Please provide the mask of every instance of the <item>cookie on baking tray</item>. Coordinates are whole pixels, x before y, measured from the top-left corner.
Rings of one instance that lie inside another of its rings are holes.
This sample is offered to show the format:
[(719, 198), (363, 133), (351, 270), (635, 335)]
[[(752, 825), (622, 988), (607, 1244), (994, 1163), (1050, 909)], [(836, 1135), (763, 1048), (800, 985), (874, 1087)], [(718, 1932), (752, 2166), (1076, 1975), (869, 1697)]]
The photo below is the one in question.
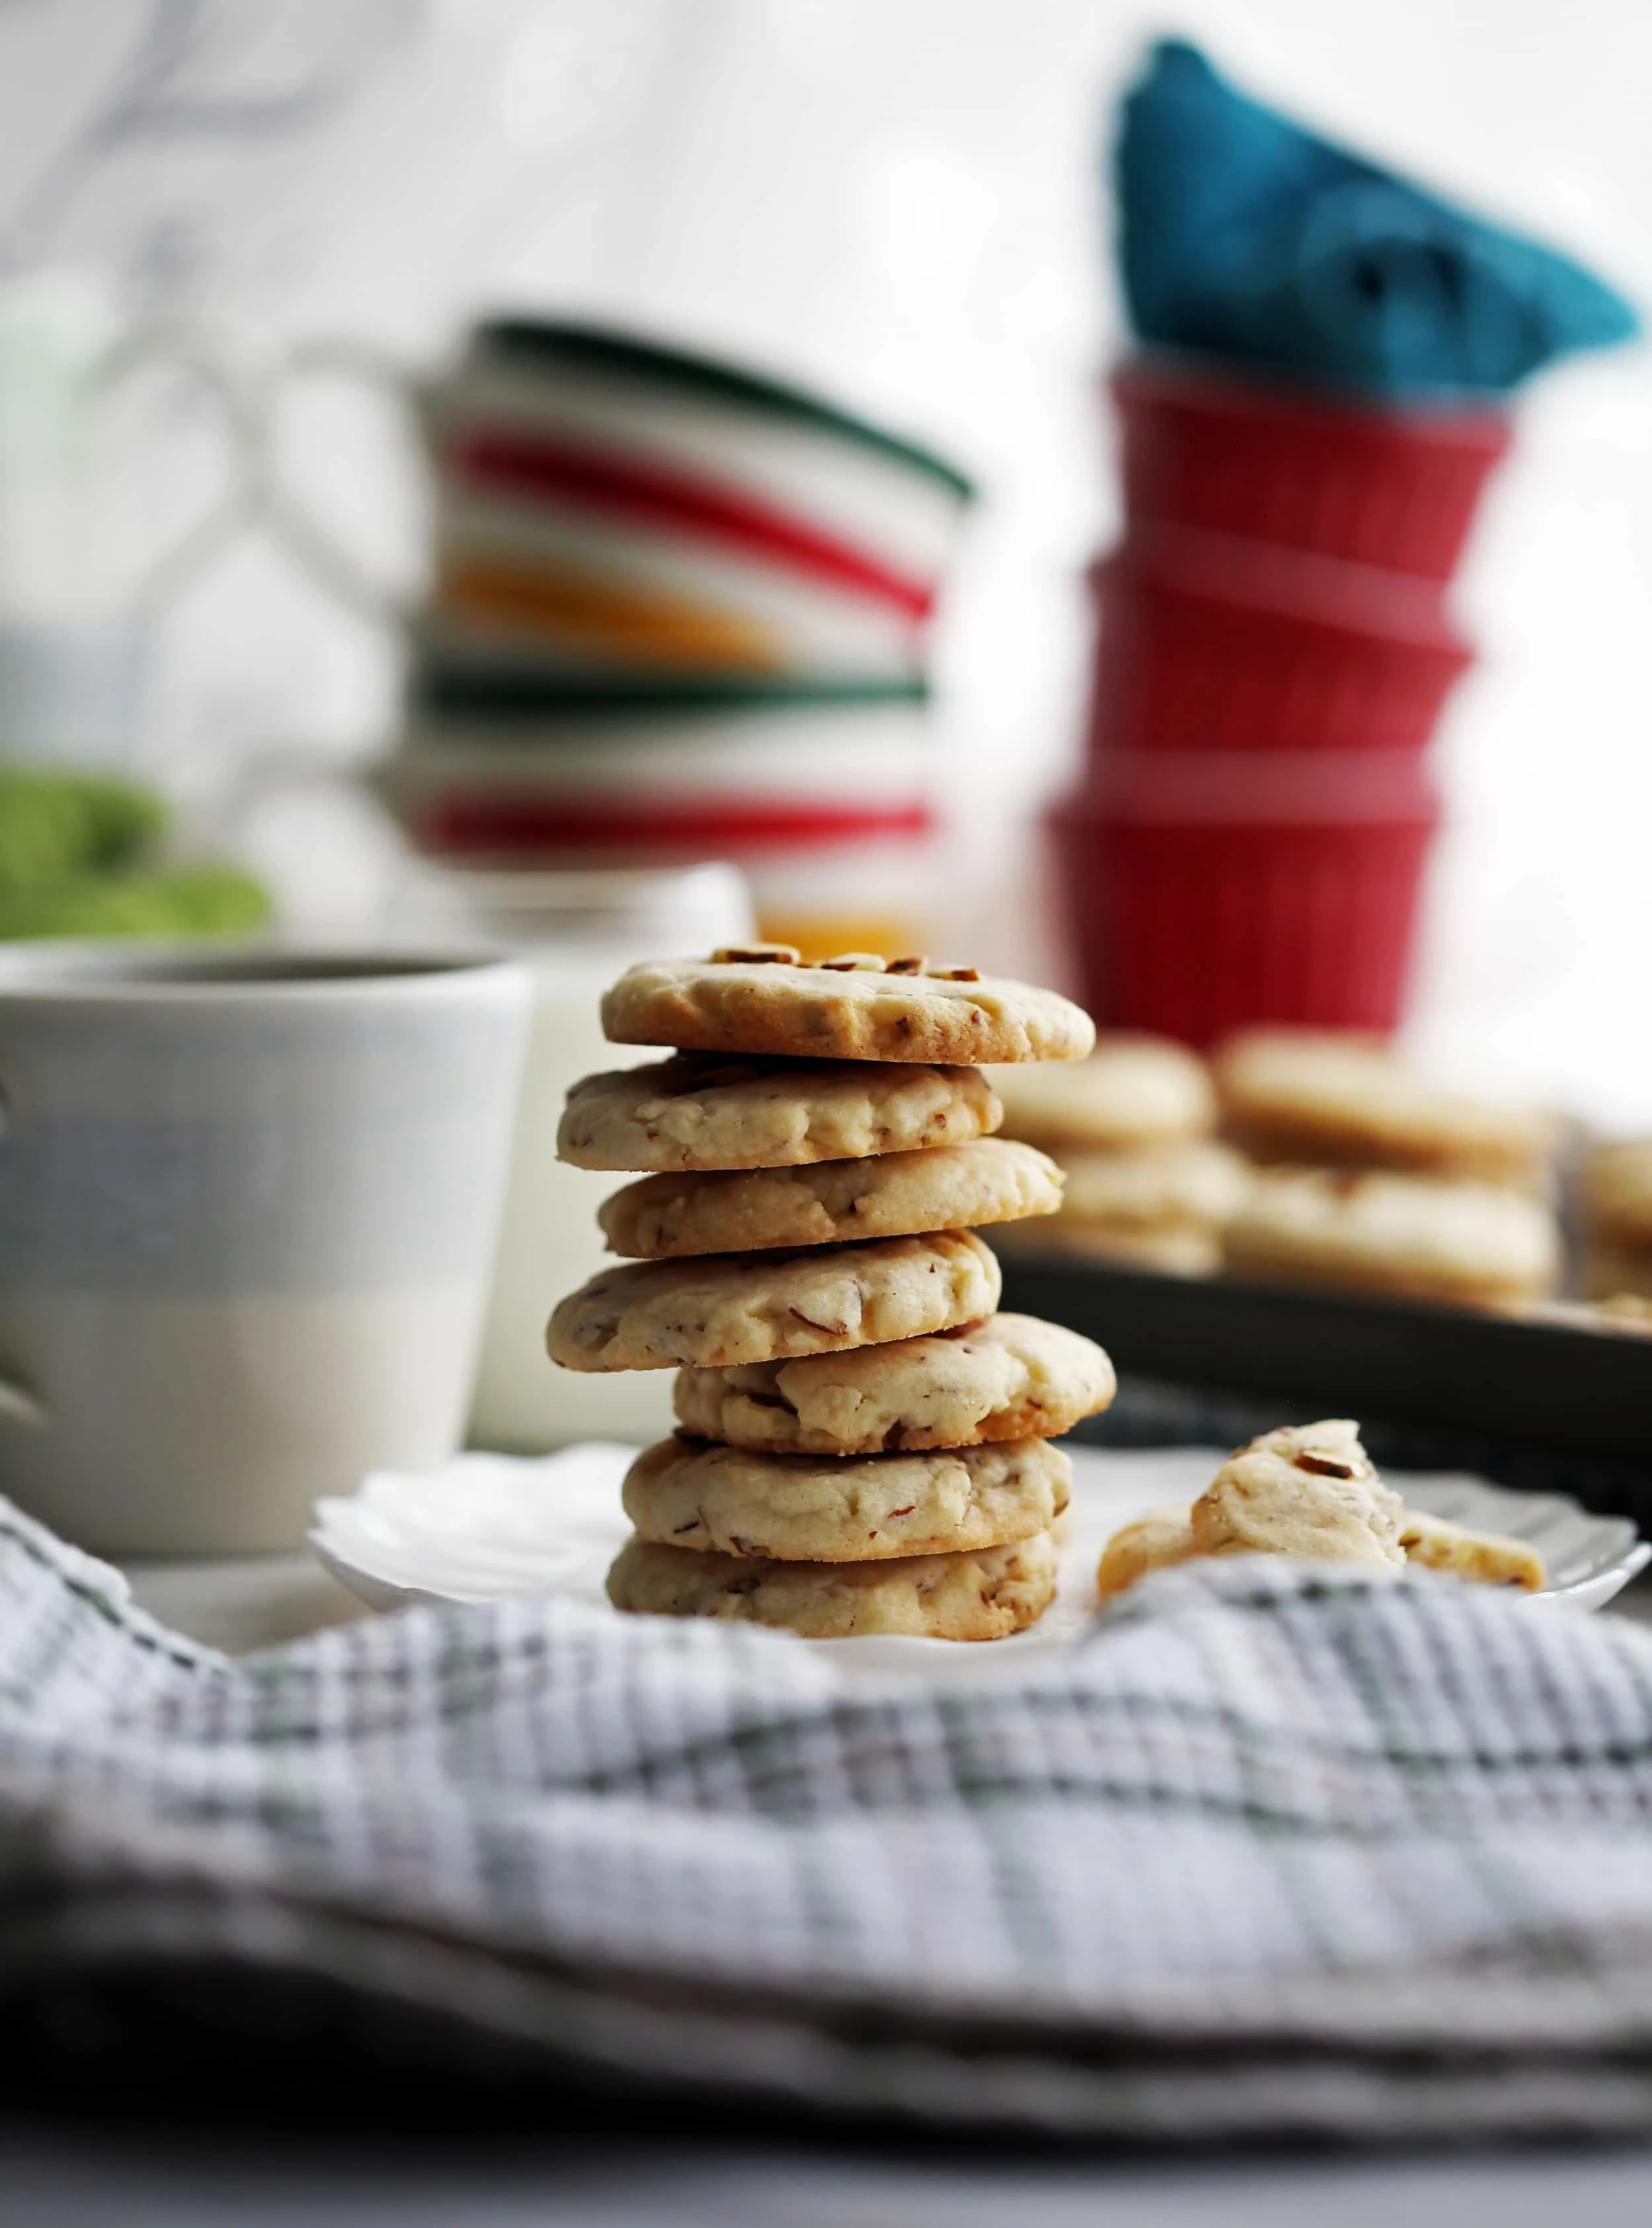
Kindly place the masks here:
[(726, 1367), (870, 1345), (946, 1330), (992, 1312), (1002, 1279), (996, 1258), (983, 1242), (967, 1232), (951, 1232), (791, 1252), (631, 1263), (601, 1271), (556, 1306), (547, 1334), (550, 1356), (566, 1367), (604, 1371), (670, 1367)]
[(788, 1168), (649, 1175), (614, 1194), (599, 1210), (599, 1221), (611, 1251), (624, 1255), (655, 1258), (811, 1245), (972, 1227), (1054, 1213), (1062, 1200), (1062, 1177), (1055, 1163), (1030, 1146), (987, 1138), (964, 1144)]
[(1582, 1281), (1588, 1296), (1601, 1300), (1652, 1293), (1652, 1138), (1625, 1139), (1597, 1146), (1587, 1157), (1583, 1177), (1583, 1204), (1591, 1241), (1583, 1264)]
[(1056, 1218), (1018, 1226), (999, 1240), (1021, 1256), (1036, 1255), (1147, 1269), (1186, 1278), (1212, 1276), (1222, 1264), (1220, 1231), (1196, 1225), (1125, 1226)]
[(866, 1561), (995, 1546), (1047, 1531), (1068, 1504), (1072, 1482), (1071, 1460), (1059, 1449), (1037, 1439), (939, 1451), (849, 1457), (759, 1453), (678, 1437), (644, 1450), (624, 1479), (624, 1505), (639, 1538), (679, 1547), (786, 1561)]
[(669, 1173), (783, 1168), (965, 1143), (998, 1130), (1002, 1108), (985, 1078), (973, 1067), (884, 1062), (845, 1063), (684, 1053), (663, 1061), (586, 1078), (571, 1089), (557, 1138), (560, 1158), (591, 1169)]
[(1167, 1039), (1122, 1034), (1101, 1034), (1090, 1058), (1055, 1066), (1011, 1067), (990, 1079), (1004, 1104), (1004, 1133), (1066, 1157), (1068, 1149), (1111, 1152), (1207, 1137), (1216, 1127), (1217, 1103), (1205, 1062), (1196, 1053)]
[(954, 1065), (1084, 1058), (1094, 1044), (1094, 1026), (1080, 1008), (1053, 991), (1010, 981), (980, 977), (973, 968), (930, 969), (926, 960), (849, 956), (810, 967), (789, 946), (727, 947), (708, 960), (648, 961), (632, 967), (603, 996), (601, 1010), (604, 1032), (613, 1041), (733, 1053)]
[(1224, 1261), (1230, 1273), (1265, 1280), (1303, 1283), (1489, 1309), (1520, 1307), (1541, 1298), (1554, 1287), (1560, 1267), (1560, 1239), (1553, 1216), (1540, 1200), (1523, 1194), (1483, 1185), (1373, 1171), (1265, 1170), (1224, 1233)]
[(731, 1445), (774, 1452), (841, 1456), (968, 1446), (1030, 1437), (1057, 1437), (1110, 1404), (1117, 1386), (1111, 1363), (1100, 1347), (1067, 1328), (1023, 1316), (1000, 1314), (944, 1334), (833, 1354), (728, 1369), (680, 1371), (675, 1387), (676, 1416), (684, 1431)]
[(1058, 1559), (1055, 1543), (1047, 1531), (1028, 1539), (982, 1550), (868, 1562), (814, 1563), (752, 1559), (630, 1539), (607, 1574), (607, 1596), (616, 1608), (631, 1612), (736, 1619), (787, 1629), (802, 1636), (829, 1639), (893, 1634), (970, 1642), (1005, 1638), (1035, 1623), (1055, 1596)]
[(1065, 1151), (1059, 1158), (1066, 1179), (1060, 1211), (1053, 1219), (1006, 1233), (1015, 1245), (1078, 1257), (1122, 1261), (1187, 1274), (1211, 1273), (1220, 1264), (1221, 1232), (1247, 1198), (1253, 1172), (1239, 1155), (1213, 1141), (1202, 1140), (1115, 1152)]
[(1213, 1066), (1227, 1136), (1243, 1149), (1262, 1161), (1386, 1168), (1541, 1189), (1556, 1139), (1552, 1117), (1529, 1107), (1501, 1104), (1439, 1087), (1415, 1072), (1375, 1039), (1300, 1030), (1260, 1029), (1233, 1038), (1218, 1052)]

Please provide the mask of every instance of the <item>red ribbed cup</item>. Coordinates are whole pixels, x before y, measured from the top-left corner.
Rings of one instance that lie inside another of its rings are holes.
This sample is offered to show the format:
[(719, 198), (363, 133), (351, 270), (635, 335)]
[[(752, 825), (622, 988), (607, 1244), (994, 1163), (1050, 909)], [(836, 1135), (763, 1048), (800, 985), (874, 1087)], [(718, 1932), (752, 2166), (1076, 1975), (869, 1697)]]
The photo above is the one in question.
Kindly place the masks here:
[(1502, 411), (1395, 410), (1334, 401), (1286, 387), (1231, 379), (1176, 362), (1145, 358), (1120, 366), (1110, 382), (1120, 424), (1127, 513), (1132, 521), (1158, 522), (1244, 538), (1444, 582), (1458, 565), (1486, 483), (1511, 443), (1510, 421)]
[(1399, 1023), (1408, 988), (1421, 884), (1439, 807), (1416, 762), (1388, 752), (1337, 759), (1202, 757), (1120, 761), (1105, 769), (1098, 785), (1049, 816), (1090, 1009), (1110, 1026), (1158, 1032), (1203, 1047), (1245, 1025), (1277, 1023), (1391, 1032)]
[(1146, 529), (1099, 563), (1092, 573), (1098, 631), (1090, 729), (1090, 752), (1420, 750), (1428, 743), (1454, 684), (1473, 662), (1473, 650), (1449, 620), (1437, 586), (1210, 536)]

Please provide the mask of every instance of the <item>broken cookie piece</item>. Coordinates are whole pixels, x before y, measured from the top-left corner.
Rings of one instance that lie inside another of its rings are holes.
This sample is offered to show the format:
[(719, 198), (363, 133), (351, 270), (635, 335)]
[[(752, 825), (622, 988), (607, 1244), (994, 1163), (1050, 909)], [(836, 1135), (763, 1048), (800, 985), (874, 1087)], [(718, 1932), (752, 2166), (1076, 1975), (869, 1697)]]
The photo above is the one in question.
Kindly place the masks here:
[(1152, 1572), (1200, 1558), (1247, 1553), (1270, 1553), (1395, 1571), (1412, 1565), (1446, 1572), (1470, 1581), (1537, 1591), (1547, 1583), (1543, 1560), (1527, 1542), (1509, 1536), (1481, 1532), (1411, 1508), (1379, 1477), (1350, 1419), (1335, 1419), (1271, 1431), (1234, 1452), (1188, 1512), (1160, 1509), (1122, 1528), (1107, 1544), (1098, 1571), (1098, 1593), (1105, 1603)]

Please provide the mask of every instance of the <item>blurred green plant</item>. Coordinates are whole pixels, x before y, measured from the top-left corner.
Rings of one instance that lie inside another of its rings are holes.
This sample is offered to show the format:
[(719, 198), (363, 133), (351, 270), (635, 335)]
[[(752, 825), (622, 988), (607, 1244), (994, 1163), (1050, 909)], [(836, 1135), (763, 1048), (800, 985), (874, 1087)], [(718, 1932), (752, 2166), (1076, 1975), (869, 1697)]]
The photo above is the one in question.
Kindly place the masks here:
[(113, 871), (134, 861), (164, 832), (168, 815), (161, 800), (145, 786), (115, 777), (65, 774), (0, 766), (0, 898), (47, 889), (70, 878)]
[(189, 938), (251, 934), (270, 925), (273, 911), (268, 893), (255, 877), (234, 867), (210, 861), (170, 866), (150, 863), (169, 822), (165, 803), (147, 786), (117, 777), (0, 767), (0, 940), (52, 938)]
[(251, 934), (270, 925), (273, 911), (268, 893), (256, 879), (240, 869), (224, 865), (202, 864), (170, 869), (67, 880), (48, 889), (0, 893), (0, 940), (71, 938), (190, 938)]

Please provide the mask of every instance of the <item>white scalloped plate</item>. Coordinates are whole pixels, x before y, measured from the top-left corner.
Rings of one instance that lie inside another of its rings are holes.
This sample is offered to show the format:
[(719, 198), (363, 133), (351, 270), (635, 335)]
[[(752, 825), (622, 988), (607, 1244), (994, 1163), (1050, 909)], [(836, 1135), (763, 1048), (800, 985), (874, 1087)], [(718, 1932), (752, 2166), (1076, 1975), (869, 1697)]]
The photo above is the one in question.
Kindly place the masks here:
[[(429, 1475), (375, 1474), (352, 1497), (318, 1501), (309, 1540), (322, 1563), (358, 1597), (375, 1609), (490, 1600), (511, 1594), (557, 1592), (600, 1605), (605, 1572), (630, 1529), (620, 1507), (620, 1482), (635, 1449), (592, 1442), (536, 1460), (470, 1453)], [(1207, 1448), (1110, 1451), (1074, 1446), (1074, 1505), (1057, 1601), (1035, 1629), (985, 1650), (922, 1639), (884, 1636), (808, 1644), (869, 1666), (944, 1661), (1021, 1661), (1029, 1650), (1056, 1649), (1085, 1627), (1094, 1610), (1094, 1568), (1105, 1540), (1124, 1522), (1160, 1504), (1191, 1501), (1208, 1482), (1216, 1460)], [(1533, 1599), (1598, 1610), (1652, 1559), (1630, 1521), (1592, 1516), (1568, 1496), (1520, 1494), (1464, 1475), (1412, 1475), (1390, 1480), (1410, 1504), (1431, 1514), (1529, 1540), (1544, 1557), (1552, 1583)]]

